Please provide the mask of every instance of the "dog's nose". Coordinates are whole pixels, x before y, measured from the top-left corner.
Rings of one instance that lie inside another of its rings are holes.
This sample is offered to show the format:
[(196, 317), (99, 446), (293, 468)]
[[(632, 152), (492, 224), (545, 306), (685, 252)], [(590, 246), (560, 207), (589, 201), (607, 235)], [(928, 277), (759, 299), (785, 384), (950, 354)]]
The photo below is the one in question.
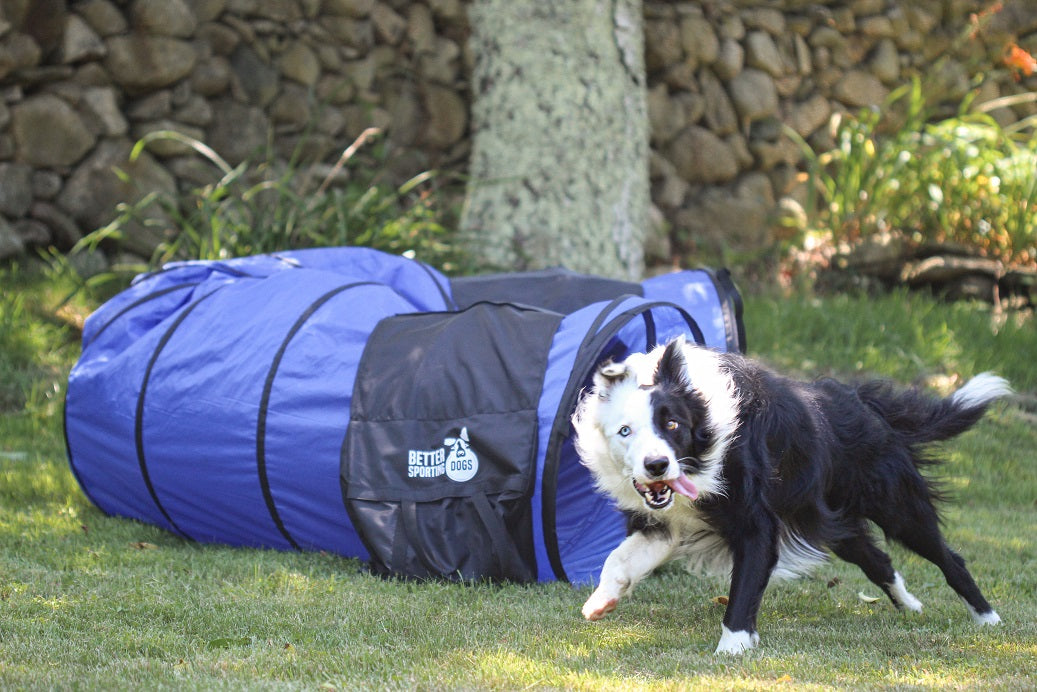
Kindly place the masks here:
[(669, 464), (669, 460), (665, 457), (655, 457), (651, 458), (646, 458), (643, 465), (647, 474), (652, 477), (659, 477), (665, 474)]

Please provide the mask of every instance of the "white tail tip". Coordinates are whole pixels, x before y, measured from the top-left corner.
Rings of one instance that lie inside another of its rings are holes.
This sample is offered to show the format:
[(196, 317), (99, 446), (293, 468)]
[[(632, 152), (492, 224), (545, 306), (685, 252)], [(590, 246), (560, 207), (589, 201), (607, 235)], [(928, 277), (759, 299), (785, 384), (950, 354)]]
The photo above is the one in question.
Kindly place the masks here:
[(970, 408), (983, 405), (1002, 397), (1010, 394), (1014, 391), (1007, 380), (990, 372), (986, 372), (978, 375), (969, 380), (964, 386), (952, 395), (952, 401), (956, 404), (966, 408)]

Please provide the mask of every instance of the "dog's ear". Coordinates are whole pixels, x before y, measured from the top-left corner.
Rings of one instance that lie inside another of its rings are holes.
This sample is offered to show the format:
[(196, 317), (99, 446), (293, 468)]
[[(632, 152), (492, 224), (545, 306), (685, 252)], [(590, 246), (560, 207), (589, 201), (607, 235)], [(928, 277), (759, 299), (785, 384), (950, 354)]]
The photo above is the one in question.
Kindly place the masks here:
[(633, 372), (629, 366), (624, 363), (617, 363), (609, 359), (599, 367), (594, 376), (594, 384), (600, 395), (604, 394), (605, 390), (631, 376)]
[(668, 343), (660, 360), (655, 377), (655, 383), (674, 386), (683, 391), (689, 390), (691, 385), (683, 350), (686, 340), (682, 337), (677, 337)]

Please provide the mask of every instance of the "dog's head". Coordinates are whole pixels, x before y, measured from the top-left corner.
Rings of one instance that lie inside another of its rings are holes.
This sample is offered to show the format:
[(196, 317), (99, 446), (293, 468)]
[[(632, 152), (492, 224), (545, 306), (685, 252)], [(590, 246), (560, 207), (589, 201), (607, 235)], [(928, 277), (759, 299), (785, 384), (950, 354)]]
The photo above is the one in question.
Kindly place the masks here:
[(592, 472), (599, 488), (613, 496), (622, 508), (633, 511), (662, 511), (674, 506), (676, 494), (685, 497), (687, 502), (694, 502), (698, 497), (723, 492), (722, 461), (737, 429), (737, 402), (731, 377), (722, 369), (718, 353), (678, 339), (647, 354), (634, 354), (621, 363), (606, 362), (595, 374), (593, 387), (583, 396), (574, 416), (577, 452)]

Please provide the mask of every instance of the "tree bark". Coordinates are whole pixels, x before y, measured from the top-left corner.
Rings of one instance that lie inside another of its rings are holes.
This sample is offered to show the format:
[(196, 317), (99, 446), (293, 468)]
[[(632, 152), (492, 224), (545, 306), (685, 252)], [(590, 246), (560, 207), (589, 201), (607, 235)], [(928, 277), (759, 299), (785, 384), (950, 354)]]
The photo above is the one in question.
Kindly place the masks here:
[(472, 81), (473, 150), (462, 227), (471, 252), (486, 265), (499, 270), (522, 270), (562, 265), (574, 270), (632, 280), (640, 279), (644, 269), (643, 244), (649, 205), (648, 158), (649, 154), (641, 0), (473, 0), (469, 12), (472, 34), (469, 42), (475, 59)]

